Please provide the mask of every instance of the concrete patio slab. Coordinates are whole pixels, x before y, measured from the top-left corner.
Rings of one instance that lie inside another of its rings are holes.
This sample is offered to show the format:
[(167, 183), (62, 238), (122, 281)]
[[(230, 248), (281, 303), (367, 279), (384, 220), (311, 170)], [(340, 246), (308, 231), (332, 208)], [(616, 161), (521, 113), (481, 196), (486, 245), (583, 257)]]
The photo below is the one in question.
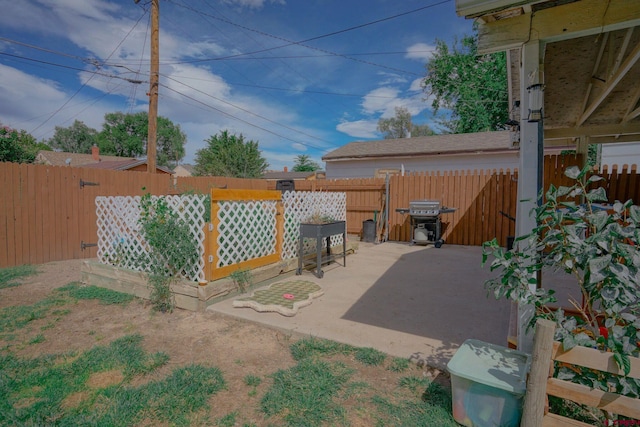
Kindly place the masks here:
[(290, 318), (276, 313), (260, 313), (248, 308), (233, 308), (231, 298), (212, 305), (206, 309), (300, 334), (329, 339), (358, 346), (372, 347), (394, 356), (408, 358), (440, 369), (444, 368), (459, 346), (469, 337), (495, 344), (507, 346), (511, 302), (488, 297), (483, 282), (494, 275), (487, 267), (481, 268), (481, 247), (447, 245), (437, 248), (390, 242), (377, 245), (361, 242), (356, 253), (347, 257), (345, 268), (341, 262), (324, 267), (324, 276), (321, 280), (307, 270), (300, 277), (321, 286), (325, 294)]

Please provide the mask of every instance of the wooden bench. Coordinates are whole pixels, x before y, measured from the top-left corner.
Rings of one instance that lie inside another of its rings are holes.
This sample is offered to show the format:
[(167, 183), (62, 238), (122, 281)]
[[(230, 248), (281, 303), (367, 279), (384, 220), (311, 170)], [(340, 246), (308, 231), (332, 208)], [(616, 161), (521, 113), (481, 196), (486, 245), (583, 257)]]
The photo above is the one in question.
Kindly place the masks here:
[[(610, 413), (640, 419), (640, 399), (631, 398), (614, 393), (605, 392), (552, 377), (554, 366), (554, 361), (588, 368), (620, 375), (622, 374), (614, 359), (613, 353), (600, 351), (595, 349), (577, 346), (567, 351), (563, 351), (562, 344), (553, 340), (555, 328), (555, 323), (541, 319), (537, 321), (534, 339), (531, 369), (528, 379), (522, 418), (521, 427), (584, 426), (591, 425), (548, 412), (548, 396), (554, 396), (570, 400), (577, 403), (604, 410)], [(629, 377), (640, 378), (640, 358), (631, 358), (631, 371)], [(621, 421), (618, 425), (631, 425)]]

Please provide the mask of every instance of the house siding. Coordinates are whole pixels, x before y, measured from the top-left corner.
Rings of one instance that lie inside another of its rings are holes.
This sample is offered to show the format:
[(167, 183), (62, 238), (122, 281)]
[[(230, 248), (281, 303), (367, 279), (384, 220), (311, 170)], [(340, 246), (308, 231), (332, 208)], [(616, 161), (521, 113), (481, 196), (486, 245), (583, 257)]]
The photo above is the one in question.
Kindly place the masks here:
[(601, 167), (606, 167), (610, 170), (615, 165), (621, 167), (624, 165), (636, 165), (640, 164), (640, 142), (634, 142), (632, 143), (620, 143), (602, 144), (601, 159)]
[(331, 161), (326, 161), (326, 171), (327, 179), (352, 178), (374, 178), (378, 169), (395, 169), (400, 170), (404, 168), (405, 172), (439, 171), (441, 172), (467, 170), (493, 170), (508, 169), (513, 170), (518, 168), (519, 162), (518, 150), (512, 152), (502, 153), (468, 154), (456, 155), (445, 155), (422, 157), (390, 158)]

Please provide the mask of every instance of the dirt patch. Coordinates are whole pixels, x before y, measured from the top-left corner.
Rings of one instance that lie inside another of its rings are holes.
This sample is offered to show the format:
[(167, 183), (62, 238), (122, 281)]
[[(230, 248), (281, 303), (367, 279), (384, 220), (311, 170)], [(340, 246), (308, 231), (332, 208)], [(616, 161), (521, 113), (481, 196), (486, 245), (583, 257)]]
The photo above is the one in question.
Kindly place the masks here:
[[(94, 300), (82, 300), (52, 309), (54, 314), (32, 321), (10, 340), (0, 339), (0, 347), (9, 346), (14, 354), (26, 358), (47, 354), (65, 354), (66, 361), (97, 345), (106, 345), (123, 336), (138, 334), (143, 336), (142, 346), (150, 353), (164, 352), (169, 356), (169, 362), (152, 374), (134, 378), (132, 387), (165, 377), (177, 367), (195, 364), (217, 367), (222, 371), (226, 388), (210, 398), (208, 414), (199, 414), (214, 422), (234, 412), (239, 425), (277, 425), (276, 416), (267, 420), (259, 410), (261, 398), (273, 383), (271, 375), (280, 370), (290, 368), (296, 364), (290, 353), (290, 345), (300, 337), (278, 330), (211, 312), (192, 312), (178, 309), (172, 313), (154, 312), (147, 301), (137, 299), (127, 305), (104, 305)], [(21, 285), (0, 290), (0, 308), (34, 304), (52, 294), (55, 289), (81, 280), (80, 267), (82, 261), (66, 261), (46, 264), (38, 267), (39, 274), (21, 281)], [(399, 379), (408, 373), (399, 373), (363, 366), (353, 376), (352, 381), (363, 384), (352, 389), (349, 401), (355, 406), (348, 416), (349, 423), (354, 426), (369, 425), (371, 421), (365, 401), (372, 396), (372, 389), (397, 390)], [(88, 380), (88, 385), (93, 388), (107, 387), (124, 381), (121, 372), (109, 371), (92, 375)], [(76, 408), (87, 396), (83, 393), (77, 393), (66, 397), (64, 408)], [(258, 376), (262, 382), (255, 386), (246, 384), (247, 376)], [(434, 375), (425, 370), (417, 375)]]
[(92, 374), (89, 378), (86, 383), (89, 387), (96, 388), (102, 388), (118, 384), (122, 382), (124, 378), (124, 376), (121, 371), (117, 370), (110, 371), (102, 372)]

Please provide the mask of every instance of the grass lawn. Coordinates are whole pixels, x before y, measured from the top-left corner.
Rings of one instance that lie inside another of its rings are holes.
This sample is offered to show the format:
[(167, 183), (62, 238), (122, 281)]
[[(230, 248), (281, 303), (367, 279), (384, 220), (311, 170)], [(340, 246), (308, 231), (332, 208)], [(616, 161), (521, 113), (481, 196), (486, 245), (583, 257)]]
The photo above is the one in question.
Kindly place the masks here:
[(296, 338), (255, 325), (178, 311), (171, 314), (155, 314), (148, 305), (130, 296), (74, 282), (51, 290), (43, 299), (28, 300), (30, 283), (22, 281), (38, 273), (35, 268), (0, 269), (0, 302), (6, 296), (12, 305), (0, 305), (0, 425), (123, 426), (457, 426), (451, 415), (451, 400), (445, 376), (436, 377), (429, 371), (371, 348), (360, 348), (310, 337)]

